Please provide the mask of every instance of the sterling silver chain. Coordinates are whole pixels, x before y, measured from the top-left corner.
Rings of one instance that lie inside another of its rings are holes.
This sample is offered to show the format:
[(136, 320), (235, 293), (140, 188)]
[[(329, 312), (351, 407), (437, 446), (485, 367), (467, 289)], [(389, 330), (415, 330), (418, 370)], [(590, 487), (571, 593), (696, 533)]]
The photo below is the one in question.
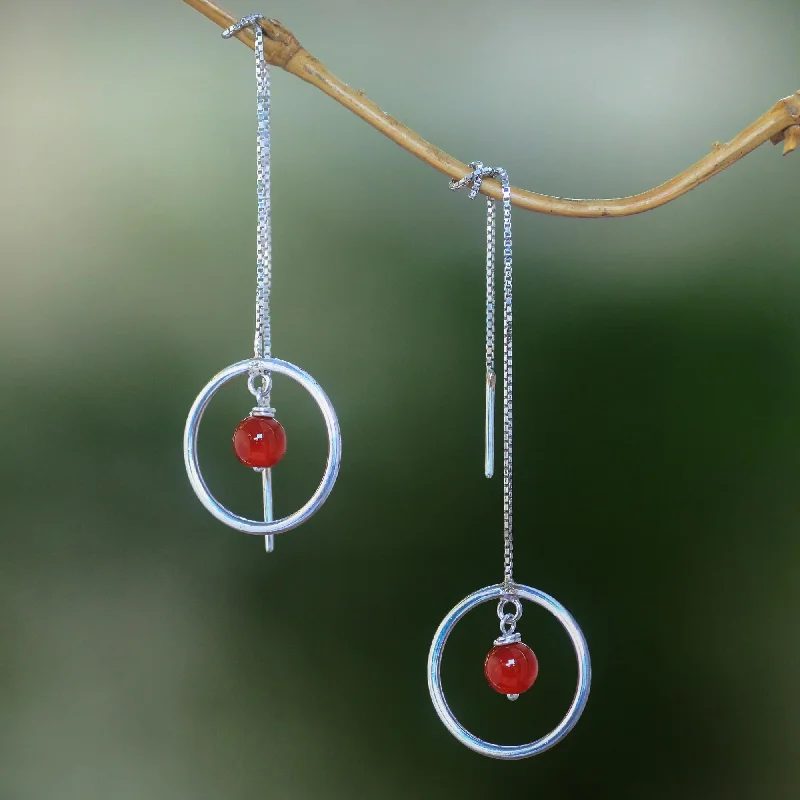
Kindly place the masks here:
[[(504, 445), (503, 462), (504, 526), (504, 589), (513, 591), (512, 458), (513, 444), (513, 419), (512, 386), (513, 368), (512, 325), (512, 247), (510, 185), (508, 175), (503, 168), (486, 167), (480, 162), (471, 162), (472, 173), (459, 180), (451, 180), (450, 189), (457, 190), (470, 185), (469, 199), (477, 197), (484, 177), (496, 178), (501, 182), (503, 210), (503, 253), (504, 275), (503, 304), (503, 438)], [(494, 402), (495, 380), (494, 362), (495, 330), (495, 200), (487, 197), (486, 303), (486, 375), (487, 397), (486, 430), (486, 476), (491, 477), (493, 473), (494, 447)]]
[[(271, 230), (270, 131), (270, 78), (269, 65), (264, 57), (263, 31), (258, 22), (264, 15), (255, 14), (244, 17), (222, 33), (223, 38), (228, 39), (247, 27), (252, 27), (255, 37), (254, 45), (257, 83), (257, 192), (258, 210), (257, 233), (257, 279), (254, 348), (254, 359), (271, 358), (271, 335), (270, 302), (272, 271)], [(269, 378), (264, 374), (259, 405), (269, 406)]]

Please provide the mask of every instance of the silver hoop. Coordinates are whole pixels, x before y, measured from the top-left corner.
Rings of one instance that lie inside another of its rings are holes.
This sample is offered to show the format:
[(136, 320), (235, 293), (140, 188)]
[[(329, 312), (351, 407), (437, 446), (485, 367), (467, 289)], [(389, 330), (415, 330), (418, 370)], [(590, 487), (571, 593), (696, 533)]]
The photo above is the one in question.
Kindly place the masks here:
[(508, 760), (518, 760), (538, 754), (552, 747), (564, 738), (573, 728), (582, 714), (588, 700), (591, 681), (591, 665), (587, 642), (575, 619), (560, 603), (550, 596), (536, 589), (515, 583), (515, 594), (523, 599), (537, 604), (551, 613), (561, 624), (569, 635), (576, 654), (578, 669), (577, 687), (573, 701), (565, 717), (549, 734), (531, 743), (517, 746), (499, 745), (484, 741), (467, 731), (458, 721), (447, 704), (442, 688), (440, 670), (445, 644), (455, 625), (471, 610), (479, 605), (503, 597), (508, 591), (503, 584), (497, 584), (477, 591), (467, 597), (452, 609), (442, 622), (434, 636), (428, 659), (428, 686), (433, 704), (440, 719), (451, 733), (463, 744), (474, 751), (492, 758)]
[[(291, 363), (275, 358), (251, 359), (235, 363), (214, 376), (199, 394), (189, 412), (184, 433), (184, 457), (189, 480), (198, 498), (214, 517), (230, 527), (249, 534), (260, 535), (279, 534), (297, 527), (313, 515), (323, 504), (332, 490), (338, 474), (341, 458), (341, 435), (337, 417), (330, 400), (316, 381), (307, 373)], [(198, 431), (203, 414), (211, 399), (220, 387), (236, 376), (251, 372), (255, 365), (293, 379), (305, 389), (317, 403), (324, 419), (329, 443), (326, 467), (321, 483), (306, 504), (289, 516), (270, 522), (252, 520), (235, 515), (219, 503), (210, 492), (200, 471), (197, 450)]]

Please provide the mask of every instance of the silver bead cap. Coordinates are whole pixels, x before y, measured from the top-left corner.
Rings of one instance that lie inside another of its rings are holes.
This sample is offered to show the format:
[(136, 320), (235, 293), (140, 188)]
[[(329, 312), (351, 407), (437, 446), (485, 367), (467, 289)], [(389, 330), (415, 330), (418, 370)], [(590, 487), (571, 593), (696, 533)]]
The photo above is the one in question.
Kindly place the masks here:
[(254, 417), (265, 417), (274, 418), (275, 414), (275, 409), (271, 407), (263, 406), (256, 406), (250, 412), (249, 416)]
[(494, 640), (494, 646), (503, 645), (517, 643), (521, 641), (521, 634), (517, 632), (503, 635)]

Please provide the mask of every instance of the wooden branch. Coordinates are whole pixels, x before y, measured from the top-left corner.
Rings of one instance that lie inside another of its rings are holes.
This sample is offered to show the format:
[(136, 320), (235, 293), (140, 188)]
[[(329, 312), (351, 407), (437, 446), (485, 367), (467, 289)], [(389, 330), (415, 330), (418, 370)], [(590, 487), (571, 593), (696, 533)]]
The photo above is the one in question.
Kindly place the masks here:
[[(545, 214), (585, 218), (614, 217), (633, 215), (659, 207), (684, 194), (721, 172), (766, 142), (784, 143), (784, 154), (790, 153), (800, 145), (800, 92), (783, 99), (728, 143), (715, 143), (713, 151), (698, 162), (664, 184), (641, 194), (623, 198), (599, 200), (557, 198), (512, 187), (512, 203), (521, 208)], [(330, 73), (323, 64), (307, 52), (292, 33), (277, 21), (264, 19), (260, 22), (265, 34), (264, 55), (270, 64), (281, 68), (318, 88), (425, 163), (452, 179), (460, 179), (471, 171), (468, 166), (442, 151), (384, 112), (360, 91), (353, 90)], [(208, 0), (183, 0), (223, 29), (235, 23), (237, 19)], [(482, 184), (481, 193), (496, 199), (501, 199), (501, 187), (497, 181), (486, 179)], [(253, 49), (254, 39), (251, 29), (245, 29), (236, 37)]]

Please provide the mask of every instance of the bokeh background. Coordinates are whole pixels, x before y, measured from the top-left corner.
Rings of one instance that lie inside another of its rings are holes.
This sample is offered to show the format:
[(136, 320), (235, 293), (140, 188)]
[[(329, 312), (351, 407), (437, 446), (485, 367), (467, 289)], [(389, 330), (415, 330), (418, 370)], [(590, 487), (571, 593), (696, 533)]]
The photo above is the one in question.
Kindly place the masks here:
[[(142, 800), (526, 797), (769, 800), (796, 797), (800, 774), (800, 538), (800, 284), (796, 190), (800, 159), (767, 145), (705, 186), (656, 212), (623, 220), (579, 221), (515, 213), (516, 577), (561, 599), (584, 626), (594, 657), (595, 687), (583, 720), (563, 744), (542, 756), (512, 765), (484, 759), (460, 746), (443, 728), (429, 703), (424, 670), (430, 639), (442, 616), (463, 596), (502, 577), (501, 481), (482, 477), (484, 204), (449, 192), (446, 181), (301, 80), (273, 71), (274, 353), (310, 370), (334, 400), (344, 433), (344, 462), (335, 493), (316, 517), (264, 554), (262, 540), (226, 530), (199, 505), (185, 477), (180, 443), (186, 411), (212, 374), (251, 352), (254, 279), (254, 79), (252, 54), (179, 0), (1, 2), (0, 53), (0, 796), (5, 800)], [(233, 14), (259, 11), (282, 20), (335, 73), (449, 153), (506, 167), (517, 185), (566, 196), (606, 197), (641, 192), (685, 168), (800, 86), (796, 57), (800, 10), (795, 0), (550, 2), (275, 0), (268, 6), (231, 5)], [(449, 643), (443, 673), (451, 706), (482, 737), (513, 744), (542, 735), (559, 720), (571, 697), (576, 673), (568, 642), (551, 618), (528, 607), (520, 628), (541, 659), (536, 688), (514, 705), (485, 687), (481, 662), (497, 631), (493, 608), (484, 607), (462, 622)], [(278, 514), (303, 503), (321, 474), (326, 442), (317, 411), (303, 391), (278, 378), (274, 395), (291, 447), (274, 478)], [(204, 422), (201, 457), (213, 491), (241, 513), (258, 514), (258, 478), (234, 461), (228, 437), (252, 403), (242, 381), (219, 395)]]

